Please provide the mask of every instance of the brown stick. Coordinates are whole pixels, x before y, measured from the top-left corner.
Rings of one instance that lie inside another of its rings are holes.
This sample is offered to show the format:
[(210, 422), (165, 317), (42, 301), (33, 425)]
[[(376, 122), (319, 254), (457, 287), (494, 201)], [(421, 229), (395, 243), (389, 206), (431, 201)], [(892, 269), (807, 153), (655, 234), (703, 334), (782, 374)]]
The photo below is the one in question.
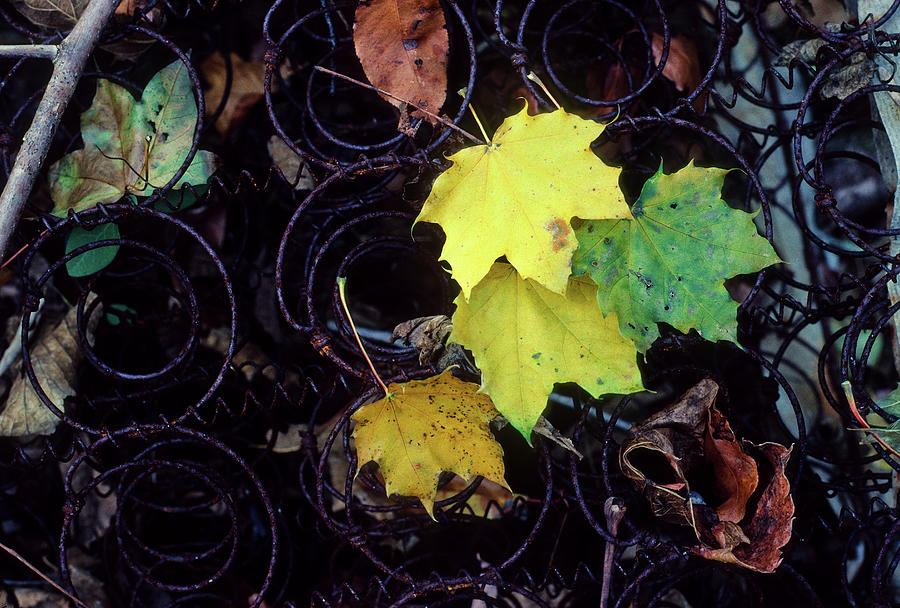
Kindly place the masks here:
[[(615, 555), (615, 543), (607, 540), (605, 548), (600, 604), (600, 608), (607, 608), (609, 600), (613, 562)], [(613, 538), (617, 537), (618, 527), (624, 516), (626, 510), (623, 502), (620, 498), (614, 497), (610, 497), (605, 502), (604, 507), (604, 511), (606, 518), (608, 531)]]
[(58, 591), (81, 608), (91, 608), (75, 597), (54, 581), (44, 574), (14, 550), (0, 542), (0, 549), (1, 549), (16, 559), (48, 583)]
[(36, 58), (56, 60), (60, 47), (57, 45), (39, 44), (33, 45), (4, 45), (0, 46), (0, 57), (25, 58)]
[(88, 58), (96, 45), (103, 29), (121, 0), (91, 0), (68, 36), (59, 44), (59, 52), (49, 82), (17, 155), (8, 180), (0, 196), (0, 259), (4, 256), (25, 204), (30, 194), (66, 107), (79, 81)]
[(317, 65), (313, 68), (320, 72), (343, 79), (357, 85), (374, 91), (401, 102), (405, 103), (440, 122), (446, 126), (458, 132), (469, 139), (481, 145), (485, 145), (487, 143), (459, 127), (452, 122), (438, 115), (417, 106), (408, 100), (399, 97), (372, 85), (358, 80), (323, 67)]

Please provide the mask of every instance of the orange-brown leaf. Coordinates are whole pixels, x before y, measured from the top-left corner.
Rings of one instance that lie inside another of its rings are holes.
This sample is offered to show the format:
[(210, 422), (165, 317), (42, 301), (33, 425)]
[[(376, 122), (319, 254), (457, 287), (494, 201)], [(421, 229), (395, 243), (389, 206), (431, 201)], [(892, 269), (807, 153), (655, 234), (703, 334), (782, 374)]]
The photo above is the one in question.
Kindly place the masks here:
[[(679, 400), (633, 428), (633, 437), (624, 443), (620, 451), (620, 465), (623, 472), (649, 503), (653, 513), (663, 521), (691, 526), (699, 542), (690, 548), (692, 552), (705, 558), (734, 564), (760, 572), (773, 572), (781, 562), (781, 548), (790, 540), (794, 507), (785, 470), (791, 449), (771, 442), (757, 446), (748, 441), (738, 442), (725, 416), (713, 406), (719, 387), (711, 380), (705, 379), (685, 393)], [(708, 474), (712, 472), (714, 491), (708, 491)]]
[(720, 521), (740, 522), (744, 517), (748, 500), (756, 489), (758, 482), (757, 465), (752, 457), (743, 452), (726, 418), (714, 406), (709, 409), (709, 422), (704, 440), (704, 449), (707, 461), (712, 464), (718, 494), (727, 499), (715, 508)]
[[(438, 0), (373, 0), (360, 3), (356, 11), (353, 36), (356, 52), (367, 78), (371, 84), (433, 114), (438, 113), (446, 98), (449, 41), (443, 11)], [(405, 110), (405, 103), (383, 96), (390, 103), (400, 110), (399, 130), (406, 131), (409, 127), (409, 119)], [(425, 119), (434, 124), (436, 119), (415, 109), (411, 116)]]
[[(236, 54), (230, 53), (230, 60), (232, 71), (232, 78), (227, 101), (215, 124), (216, 130), (225, 136), (238, 126), (256, 103), (263, 99), (264, 93), (264, 84), (265, 64), (261, 61), (245, 61)], [(215, 53), (207, 58), (200, 66), (201, 72), (208, 85), (205, 91), (206, 113), (211, 114), (216, 112), (224, 94), (227, 80), (227, 72), (225, 58), (219, 53)]]
[[(699, 83), (701, 79), (697, 49), (695, 44), (690, 38), (675, 36), (670, 39), (669, 51), (662, 75), (674, 83), (675, 87), (682, 92), (692, 91)], [(651, 43), (654, 63), (658, 65), (661, 60), (664, 46), (664, 38), (658, 34), (653, 34)]]

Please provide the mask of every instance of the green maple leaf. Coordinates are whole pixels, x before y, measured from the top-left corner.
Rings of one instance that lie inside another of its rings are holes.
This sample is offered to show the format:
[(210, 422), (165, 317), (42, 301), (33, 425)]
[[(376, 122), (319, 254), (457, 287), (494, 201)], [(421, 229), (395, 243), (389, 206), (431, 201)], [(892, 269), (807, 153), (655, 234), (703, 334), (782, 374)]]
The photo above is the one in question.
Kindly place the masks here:
[[(166, 185), (175, 175), (189, 154), (198, 118), (197, 106), (186, 66), (180, 59), (162, 69), (153, 77), (144, 90), (140, 101), (136, 101), (124, 87), (107, 80), (99, 79), (92, 105), (81, 116), (81, 131), (84, 148), (68, 154), (51, 166), (49, 172), (50, 190), (54, 205), (53, 214), (63, 217), (70, 208), (77, 211), (102, 203), (116, 202), (125, 194), (150, 195), (154, 189)], [(211, 152), (199, 150), (187, 170), (172, 188), (177, 189), (187, 184), (196, 185), (204, 184), (215, 170), (216, 158)]]
[(553, 292), (531, 279), (523, 279), (510, 264), (495, 263), (482, 281), (473, 289), (468, 301), (461, 295), (456, 300), (456, 310), (452, 318), (453, 328), (449, 340), (460, 343), (471, 350), (482, 373), (481, 392), (489, 394), (497, 409), (529, 440), (533, 428), (544, 409), (556, 383), (574, 382), (595, 397), (612, 393), (627, 394), (643, 389), (636, 362), (637, 352), (632, 341), (620, 335), (615, 315), (604, 316), (596, 305), (596, 284), (585, 278), (570, 277), (566, 297)]
[(586, 220), (574, 231), (579, 245), (573, 257), (572, 270), (575, 275), (587, 274), (599, 285), (598, 302), (603, 312), (616, 312), (623, 335), (633, 340), (640, 351), (645, 352), (659, 335), (657, 323), (664, 322), (683, 332), (695, 329), (706, 339), (736, 341), (738, 303), (732, 300), (724, 286), (724, 280), (739, 274), (752, 273), (781, 261), (768, 241), (759, 235), (753, 221), (755, 215), (731, 208), (720, 198), (722, 183), (728, 169), (700, 168), (690, 165), (670, 175), (664, 175), (661, 169), (645, 183), (638, 201), (632, 207), (632, 221)]

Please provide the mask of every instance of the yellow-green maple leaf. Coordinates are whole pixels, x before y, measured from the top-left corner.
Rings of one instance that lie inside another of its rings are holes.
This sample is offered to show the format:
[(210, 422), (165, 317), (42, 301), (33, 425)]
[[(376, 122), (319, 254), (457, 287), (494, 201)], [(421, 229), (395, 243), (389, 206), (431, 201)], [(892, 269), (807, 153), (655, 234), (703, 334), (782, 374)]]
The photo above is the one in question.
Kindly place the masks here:
[[(78, 211), (102, 203), (113, 203), (130, 193), (147, 196), (173, 178), (190, 152), (198, 118), (198, 111), (187, 67), (181, 60), (177, 60), (155, 74), (143, 91), (141, 99), (137, 102), (127, 89), (109, 80), (100, 79), (90, 108), (81, 114), (81, 131), (84, 148), (68, 154), (52, 165), (48, 173), (54, 215), (65, 216), (69, 208)], [(216, 169), (216, 157), (210, 151), (198, 150), (185, 172), (172, 188), (176, 190), (187, 184), (196, 185), (204, 184)]]
[(478, 392), (478, 385), (457, 379), (448, 369), (439, 375), (425, 380), (390, 384), (388, 388), (390, 395), (357, 411), (351, 418), (357, 423), (352, 432), (360, 464), (372, 461), (377, 463), (385, 480), (387, 493), (419, 498), (427, 512), (432, 515), (439, 477), (443, 471), (453, 472), (469, 481), (480, 475), (507, 488), (502, 448), (490, 432), (489, 423), (498, 413), (489, 397)]
[(504, 255), (523, 277), (533, 279), (548, 289), (561, 294), (565, 292), (572, 254), (577, 246), (570, 224), (571, 217), (631, 218), (631, 214), (618, 186), (619, 169), (607, 166), (593, 154), (589, 145), (603, 132), (603, 126), (559, 110), (535, 116), (528, 115), (525, 107), (521, 112), (506, 119), (495, 133), (490, 144), (462, 149), (448, 158), (454, 164), (438, 177), (416, 221), (432, 222), (440, 225), (447, 237), (440, 257), (451, 265), (453, 278), (460, 284), (464, 297), (468, 299), (474, 286), (486, 275), (497, 258)]
[(666, 175), (660, 170), (646, 182), (632, 210), (634, 219), (628, 222), (584, 220), (575, 233), (580, 245), (573, 258), (573, 273), (587, 274), (599, 285), (598, 302), (601, 310), (617, 312), (622, 334), (634, 340), (640, 351), (645, 352), (659, 335), (657, 322), (665, 322), (683, 333), (695, 328), (705, 339), (737, 341), (737, 304), (724, 287), (725, 279), (739, 274), (755, 272), (781, 261), (770, 243), (758, 233), (751, 214), (730, 207), (720, 196), (727, 169), (695, 167), (693, 161), (679, 171)]
[(473, 290), (470, 299), (457, 298), (450, 340), (460, 343), (473, 352), (476, 362), (482, 373), (482, 392), (489, 394), (498, 410), (528, 439), (556, 383), (575, 382), (593, 396), (612, 393), (630, 393), (643, 389), (636, 361), (637, 352), (633, 342), (619, 334), (616, 314), (603, 315), (596, 304), (597, 285), (585, 278), (570, 278), (566, 297), (553, 293), (531, 280), (521, 278), (511, 265), (496, 262), (486, 277)]

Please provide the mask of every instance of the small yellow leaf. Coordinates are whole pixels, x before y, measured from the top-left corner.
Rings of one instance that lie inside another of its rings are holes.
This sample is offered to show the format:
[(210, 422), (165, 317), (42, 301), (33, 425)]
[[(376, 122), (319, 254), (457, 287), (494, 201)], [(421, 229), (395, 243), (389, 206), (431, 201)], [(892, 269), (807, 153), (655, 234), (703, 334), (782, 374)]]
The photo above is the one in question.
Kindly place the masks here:
[(471, 350), (482, 373), (482, 391), (490, 395), (498, 410), (530, 441), (531, 432), (538, 420), (556, 383), (575, 382), (594, 397), (609, 393), (626, 394), (643, 389), (636, 361), (637, 353), (633, 342), (620, 334), (615, 313), (604, 316), (596, 305), (597, 286), (584, 278), (570, 278), (567, 296), (561, 296), (542, 287), (532, 280), (524, 279), (508, 264), (496, 263), (482, 282), (474, 289), (468, 303), (460, 295), (455, 302), (457, 308), (452, 320), (453, 328), (449, 339)]
[(573, 253), (577, 246), (570, 224), (571, 217), (632, 218), (618, 185), (619, 169), (605, 165), (590, 149), (590, 144), (603, 132), (603, 125), (560, 111), (529, 116), (526, 108), (502, 122), (489, 145), (466, 148), (449, 157), (455, 164), (438, 177), (416, 221), (434, 222), (440, 225), (446, 236), (441, 258), (451, 264), (453, 277), (461, 286), (464, 297), (468, 300), (474, 286), (486, 275), (497, 258), (505, 255), (523, 278), (531, 278), (555, 293), (565, 293)]
[(478, 385), (459, 380), (447, 369), (440, 375), (420, 381), (389, 385), (390, 396), (363, 407), (351, 417), (356, 423), (353, 436), (360, 465), (373, 460), (381, 469), (388, 495), (395, 494), (419, 498), (427, 512), (433, 517), (433, 508), (440, 474), (445, 471), (456, 473), (468, 481), (479, 475), (509, 489), (506, 483), (502, 449), (491, 433), (488, 423), (499, 414), (488, 396), (478, 393)]

